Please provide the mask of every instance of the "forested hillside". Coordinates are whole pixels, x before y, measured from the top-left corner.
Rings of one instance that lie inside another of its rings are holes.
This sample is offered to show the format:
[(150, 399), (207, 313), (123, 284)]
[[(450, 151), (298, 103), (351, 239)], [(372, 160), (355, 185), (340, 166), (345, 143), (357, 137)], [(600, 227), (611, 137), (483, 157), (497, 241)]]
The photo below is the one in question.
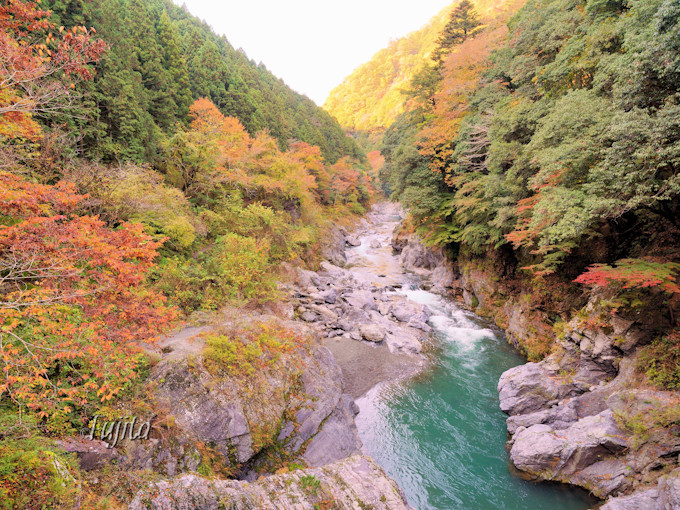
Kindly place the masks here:
[[(349, 223), (371, 202), (373, 191), (366, 158), (329, 115), (256, 64), (184, 10), (162, 0), (36, 2), (19, 0), (0, 3), (0, 349), (0, 499), (2, 508), (57, 508), (81, 489), (62, 490), (56, 479), (78, 472), (55, 458), (62, 454), (49, 439), (76, 434), (94, 415), (110, 412), (126, 394), (128, 403), (149, 369), (149, 355), (142, 349), (193, 313), (204, 315), (225, 306), (257, 306), (278, 300), (277, 273), (283, 262), (314, 265), (319, 259), (323, 236), (333, 224)], [(247, 351), (250, 361), (288, 347), (269, 333), (264, 351)], [(222, 344), (232, 355), (243, 356), (241, 343)]]
[[(414, 81), (411, 109), (389, 128), (384, 138), (382, 179), (391, 194), (411, 208), (413, 226), (430, 243), (458, 254), (460, 262), (473, 261), (488, 265), (494, 259), (507, 279), (533, 290), (534, 310), (549, 317), (557, 329), (579, 308), (580, 292), (591, 285), (610, 293), (609, 311), (643, 318), (645, 311), (662, 314), (654, 319), (660, 338), (674, 327), (678, 307), (680, 155), (679, 93), (680, 73), (680, 6), (673, 0), (635, 1), (530, 0), (509, 23), (509, 37), (501, 37), (503, 27), (488, 26), (452, 49), (439, 74), (421, 73)], [(668, 333), (662, 362), (654, 356), (652, 375), (671, 387), (678, 386), (678, 335)], [(536, 359), (550, 351), (553, 335), (540, 333), (524, 348)]]
[(319, 146), (326, 160), (334, 164), (342, 156), (361, 157), (360, 152), (351, 139), (346, 137), (335, 121), (309, 99), (293, 91), (264, 67), (249, 60), (244, 52), (233, 48), (226, 38), (216, 35), (209, 26), (169, 0), (105, 0), (94, 2), (75, 0), (49, 0), (40, 4), (53, 12), (51, 19), (56, 27), (92, 26), (110, 48), (98, 64), (95, 79), (82, 89), (85, 94), (83, 107), (91, 105), (80, 122), (58, 117), (49, 121), (55, 125), (68, 120), (78, 132), (82, 149), (88, 156), (110, 161), (126, 160), (149, 161), (164, 158), (164, 143), (179, 125), (187, 126), (189, 107), (194, 100), (204, 97), (210, 99), (223, 114), (238, 118), (252, 136), (265, 128), (278, 142), (280, 148), (286, 149), (292, 139)]
[[(375, 54), (370, 61), (359, 67), (329, 94), (324, 106), (340, 123), (345, 128), (353, 131), (372, 132), (381, 132), (396, 120), (403, 111), (404, 96), (403, 91), (407, 89), (412, 78), (436, 48), (439, 35), (446, 24), (451, 11), (458, 2), (456, 1), (433, 17), (426, 26), (394, 41), (388, 46)], [(490, 20), (514, 9), (516, 2), (483, 0), (476, 0), (474, 5), (483, 17)]]

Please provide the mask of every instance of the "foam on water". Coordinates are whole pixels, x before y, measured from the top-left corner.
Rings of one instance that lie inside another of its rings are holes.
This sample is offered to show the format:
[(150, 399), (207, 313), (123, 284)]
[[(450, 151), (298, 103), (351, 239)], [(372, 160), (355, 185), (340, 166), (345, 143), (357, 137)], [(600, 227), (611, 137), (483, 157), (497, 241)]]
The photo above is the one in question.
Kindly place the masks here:
[[(392, 230), (395, 224), (385, 222), (376, 227), (381, 235), (362, 238), (362, 245), (347, 251), (351, 264), (360, 258), (362, 267), (356, 271), (365, 278), (376, 278), (392, 267), (389, 278), (404, 285), (398, 292), (412, 301), (429, 307), (433, 314), (429, 322), (436, 332), (434, 341), (437, 354), (427, 370), (414, 378), (400, 383), (375, 387), (357, 401), (360, 411), (356, 421), (365, 448), (403, 489), (411, 506), (419, 510), (487, 510), (494, 509), (517, 510), (584, 510), (594, 503), (583, 491), (550, 484), (533, 484), (511, 475), (504, 443), (506, 439), (505, 416), (500, 410), (496, 385), (502, 372), (525, 361), (508, 344), (502, 334), (475, 316), (436, 294), (417, 288), (417, 280), (400, 272), (397, 258), (386, 245), (387, 237), (381, 233)], [(370, 249), (370, 238), (379, 238), (383, 248)]]

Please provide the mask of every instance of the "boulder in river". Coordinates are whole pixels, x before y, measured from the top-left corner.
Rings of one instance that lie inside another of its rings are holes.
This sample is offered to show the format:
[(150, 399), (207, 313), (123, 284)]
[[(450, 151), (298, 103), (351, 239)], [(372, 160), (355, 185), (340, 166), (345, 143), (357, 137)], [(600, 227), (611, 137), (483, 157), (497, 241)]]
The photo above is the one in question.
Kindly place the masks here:
[(430, 317), (430, 312), (425, 306), (405, 300), (401, 300), (391, 306), (391, 312), (398, 321), (403, 322), (408, 322), (414, 319), (421, 322), (427, 322)]
[(515, 367), (503, 373), (499, 381), (498, 386), (501, 410), (511, 416), (538, 411), (545, 408), (549, 402), (556, 401), (558, 397), (558, 385), (546, 372), (542, 365), (535, 363), (527, 363), (527, 364)]
[(599, 460), (620, 452), (627, 448), (627, 436), (618, 426), (610, 409), (597, 415), (584, 418), (564, 430), (554, 430), (551, 426), (543, 424), (534, 425), (526, 429), (521, 429), (516, 433), (510, 455), (513, 464), (522, 470), (531, 473), (540, 473), (551, 472), (553, 479), (561, 479), (593, 464)]

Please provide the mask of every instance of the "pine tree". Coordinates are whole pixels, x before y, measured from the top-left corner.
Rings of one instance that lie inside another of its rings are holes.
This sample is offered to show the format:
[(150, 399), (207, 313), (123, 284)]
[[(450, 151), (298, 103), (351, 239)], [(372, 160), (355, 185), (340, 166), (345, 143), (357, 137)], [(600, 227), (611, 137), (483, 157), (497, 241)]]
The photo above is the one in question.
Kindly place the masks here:
[(193, 101), (191, 92), (186, 60), (183, 54), (176, 28), (173, 25), (166, 10), (164, 10), (157, 24), (157, 40), (161, 50), (162, 64), (166, 74), (165, 79), (159, 94), (167, 98), (171, 107), (166, 112), (164, 119), (158, 124), (167, 129), (177, 120), (183, 121), (187, 118), (189, 107)]
[(468, 0), (463, 0), (452, 12), (449, 21), (443, 30), (438, 41), (438, 45), (433, 54), (433, 59), (437, 67), (441, 67), (446, 55), (449, 54), (453, 46), (461, 44), (471, 37), (474, 37), (481, 28), (481, 23), (476, 12), (473, 7), (472, 3)]

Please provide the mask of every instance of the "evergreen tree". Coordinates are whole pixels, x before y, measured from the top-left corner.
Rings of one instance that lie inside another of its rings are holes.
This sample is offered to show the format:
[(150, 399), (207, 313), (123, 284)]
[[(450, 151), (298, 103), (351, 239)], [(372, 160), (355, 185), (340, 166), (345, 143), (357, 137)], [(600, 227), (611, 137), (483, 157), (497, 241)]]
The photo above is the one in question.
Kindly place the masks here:
[(481, 23), (476, 12), (473, 7), (472, 3), (468, 0), (463, 0), (452, 12), (449, 21), (443, 30), (438, 41), (438, 45), (433, 54), (433, 59), (437, 66), (441, 67), (446, 55), (450, 52), (453, 46), (461, 44), (471, 37), (474, 37), (481, 28)]

